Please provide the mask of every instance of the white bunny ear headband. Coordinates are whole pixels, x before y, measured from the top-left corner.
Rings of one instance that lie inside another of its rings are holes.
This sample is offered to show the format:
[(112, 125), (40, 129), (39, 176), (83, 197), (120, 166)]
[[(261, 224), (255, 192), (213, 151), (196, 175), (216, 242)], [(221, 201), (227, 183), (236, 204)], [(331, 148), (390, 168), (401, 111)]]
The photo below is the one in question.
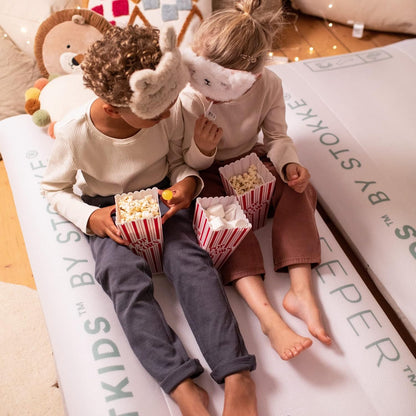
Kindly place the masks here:
[(183, 52), (183, 60), (188, 68), (191, 77), (190, 82), (192, 86), (206, 97), (215, 101), (224, 102), (237, 99), (250, 89), (256, 80), (256, 75), (250, 72), (225, 68), (201, 56), (197, 56), (190, 48), (186, 48)]
[(147, 69), (138, 70), (132, 74), (129, 80), (130, 86), (133, 92), (129, 106), (134, 113), (141, 118), (146, 119), (151, 119), (163, 113), (176, 99), (189, 80), (189, 73), (182, 61), (180, 52), (176, 45), (176, 35), (173, 27), (169, 27), (161, 31), (159, 42), (162, 53), (161, 59), (155, 70)]

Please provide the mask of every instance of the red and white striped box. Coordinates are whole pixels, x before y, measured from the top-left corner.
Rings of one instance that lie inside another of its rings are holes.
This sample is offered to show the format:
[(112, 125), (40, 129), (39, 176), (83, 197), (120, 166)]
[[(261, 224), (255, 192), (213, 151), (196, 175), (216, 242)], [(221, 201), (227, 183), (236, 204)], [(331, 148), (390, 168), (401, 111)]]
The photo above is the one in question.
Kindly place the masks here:
[[(254, 231), (263, 227), (266, 221), (271, 199), (274, 191), (276, 179), (260, 160), (256, 153), (252, 153), (219, 169), (223, 185), (228, 195), (235, 195), (248, 219), (252, 225)], [(255, 165), (258, 173), (263, 183), (239, 196), (228, 180), (233, 176), (242, 174), (248, 171), (250, 165)]]
[[(131, 220), (127, 222), (120, 222), (119, 200), (126, 194), (119, 194), (115, 196), (116, 210), (116, 226), (121, 232), (123, 238), (129, 242), (129, 247), (134, 253), (142, 255), (148, 263), (152, 273), (158, 273), (162, 272), (163, 234), (161, 215), (159, 209), (159, 214), (156, 218)], [(156, 202), (158, 199), (158, 189), (155, 187), (128, 194), (133, 196), (133, 199), (139, 200), (150, 194)]]
[[(219, 269), (241, 242), (252, 227), (240, 206), (235, 196), (227, 196), (223, 197), (203, 198), (197, 198), (193, 222), (194, 229), (201, 247), (208, 251), (213, 261), (214, 266)], [(205, 211), (208, 208), (214, 205), (221, 204), (225, 207), (233, 203), (236, 205), (236, 217), (244, 226), (240, 227), (223, 229), (214, 231), (211, 226)]]

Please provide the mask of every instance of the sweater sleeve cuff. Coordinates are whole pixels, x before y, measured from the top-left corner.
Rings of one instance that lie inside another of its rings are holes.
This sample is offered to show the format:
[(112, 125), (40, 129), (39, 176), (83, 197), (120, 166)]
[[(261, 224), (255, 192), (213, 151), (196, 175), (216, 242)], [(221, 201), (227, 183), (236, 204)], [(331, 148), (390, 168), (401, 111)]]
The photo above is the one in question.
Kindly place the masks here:
[(199, 149), (195, 142), (192, 141), (191, 145), (186, 154), (185, 159), (186, 163), (196, 169), (201, 170), (205, 169), (211, 166), (215, 159), (216, 154), (217, 152), (217, 148), (212, 155), (208, 156), (204, 155)]

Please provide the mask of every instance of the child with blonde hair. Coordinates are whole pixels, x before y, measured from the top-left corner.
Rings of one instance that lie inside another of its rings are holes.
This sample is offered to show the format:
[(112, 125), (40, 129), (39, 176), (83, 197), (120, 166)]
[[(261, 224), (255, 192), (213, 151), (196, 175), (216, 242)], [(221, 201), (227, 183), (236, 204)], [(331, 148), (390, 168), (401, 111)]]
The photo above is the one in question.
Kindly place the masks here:
[[(163, 266), (166, 276), (172, 282), (185, 315), (216, 381), (225, 385), (224, 416), (256, 416), (256, 392), (250, 373), (256, 366), (255, 357), (248, 353), (227, 299), (218, 273), (214, 268), (207, 252), (199, 247), (192, 225), (193, 200), (203, 185), (197, 172), (186, 165), (182, 158), (183, 123), (180, 108), (175, 102), (180, 91), (188, 81), (188, 72), (183, 65), (173, 29), (160, 33), (156, 28), (133, 26), (110, 28), (102, 38), (91, 46), (82, 64), (85, 84), (98, 96), (56, 124), (56, 140), (42, 184), (43, 191), (54, 209), (86, 233), (96, 263), (95, 278), (113, 302), (115, 310), (133, 351), (144, 367), (176, 402), (184, 416), (209, 416), (207, 393), (193, 381), (204, 371), (198, 360), (189, 357), (180, 339), (166, 321), (162, 311), (153, 294), (152, 274), (145, 258), (130, 251), (114, 223), (114, 195), (157, 186), (161, 191), (168, 186), (174, 196), (168, 201), (158, 201), (163, 217)], [(81, 196), (74, 191), (75, 184), (79, 186)]]
[[(278, 76), (265, 67), (267, 56), (272, 47), (272, 40), (282, 22), (282, 10), (265, 10), (260, 0), (240, 0), (235, 3), (235, 7), (216, 12), (202, 23), (193, 40), (192, 48), (184, 52), (184, 59), (190, 72), (191, 82), (180, 95), (185, 115), (185, 138), (184, 157), (187, 164), (199, 170), (205, 184), (202, 196), (226, 195), (217, 169), (254, 151), (276, 178), (276, 187), (272, 200), (273, 212), (272, 239), (274, 267), (275, 271), (288, 271), (292, 285), (282, 301), (286, 310), (305, 322), (311, 334), (328, 346), (331, 340), (324, 328), (319, 308), (313, 292), (311, 268), (320, 262), (320, 240), (315, 222), (316, 192), (309, 183), (310, 173), (300, 163), (292, 140), (287, 134), (282, 84)], [(291, 359), (311, 346), (312, 340), (296, 333), (285, 323), (277, 311), (272, 307), (264, 287), (263, 278), (265, 272), (261, 250), (255, 235), (251, 231), (220, 270), (225, 284), (232, 283), (258, 318), (263, 331), (269, 338), (273, 347), (283, 360)], [(260, 131), (263, 135), (262, 144), (259, 139)]]

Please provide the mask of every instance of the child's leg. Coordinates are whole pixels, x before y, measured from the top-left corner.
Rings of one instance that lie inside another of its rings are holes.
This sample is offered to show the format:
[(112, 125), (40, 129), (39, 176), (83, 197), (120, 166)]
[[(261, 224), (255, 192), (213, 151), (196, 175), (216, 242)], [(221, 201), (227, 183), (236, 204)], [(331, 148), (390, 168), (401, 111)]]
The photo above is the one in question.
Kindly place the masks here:
[(180, 409), (183, 416), (209, 416), (208, 407), (208, 396), (205, 390), (204, 390), (196, 384), (190, 379), (186, 379), (175, 388), (170, 394), (173, 400), (176, 402)]
[(248, 371), (244, 371), (225, 377), (225, 384), (224, 395), (225, 393), (223, 416), (258, 416), (257, 407), (256, 392), (255, 385)]
[(311, 285), (311, 265), (319, 264), (321, 254), (319, 236), (315, 221), (316, 193), (311, 185), (302, 193), (295, 192), (277, 177), (275, 193), (273, 197), (273, 203), (275, 210), (272, 232), (272, 244), (275, 270), (288, 270), (291, 281), (291, 287), (284, 299), (284, 307), (291, 313), (305, 321), (308, 326), (310, 332), (322, 342), (328, 345), (332, 342), (324, 330), (319, 309)]
[(89, 241), (96, 264), (96, 279), (113, 302), (114, 308), (133, 351), (144, 367), (156, 380), (166, 393), (170, 393), (173, 389), (186, 379), (195, 377), (202, 373), (203, 369), (197, 359), (190, 359), (179, 338), (167, 323), (160, 307), (153, 295), (153, 286), (151, 273), (145, 260), (141, 257), (136, 255), (129, 249), (116, 243), (109, 238), (90, 237)]
[[(213, 266), (209, 254), (199, 246), (197, 239), (192, 227), (193, 207), (186, 209), (182, 209), (173, 217), (164, 223), (164, 241), (163, 262), (164, 272), (174, 285), (181, 306), (203, 354), (212, 370), (212, 377), (218, 382), (222, 382), (228, 374), (244, 370), (253, 370), (256, 364), (254, 356), (248, 354), (235, 317), (230, 306), (217, 270)], [(161, 207), (162, 211), (167, 208)]]
[(295, 333), (283, 320), (279, 314), (272, 306), (267, 295), (262, 278), (259, 276), (247, 276), (233, 282), (236, 289), (256, 315), (259, 320), (262, 330), (269, 338), (273, 348), (275, 349), (283, 360), (288, 360), (294, 357), (307, 348), (312, 345), (311, 339), (303, 337)]
[(320, 311), (317, 305), (311, 284), (311, 269), (310, 264), (301, 264), (289, 266), (289, 274), (291, 281), (291, 286), (283, 301), (283, 305), (287, 311), (301, 319), (306, 323), (311, 334), (325, 344), (331, 344), (331, 338), (327, 335), (322, 322)]
[[(269, 338), (273, 348), (276, 350), (282, 359), (287, 360), (292, 358), (311, 345), (312, 341), (308, 338), (303, 337), (297, 334), (285, 324), (278, 312), (272, 306), (267, 296), (261, 276), (264, 274), (264, 267), (261, 249), (257, 239), (254, 233), (251, 230), (232, 254), (222, 268), (221, 273), (224, 284), (233, 283), (238, 292), (253, 311), (259, 320), (262, 330)], [(205, 196), (217, 196), (225, 193), (218, 171), (219, 163), (200, 173), (206, 185), (203, 191)]]

